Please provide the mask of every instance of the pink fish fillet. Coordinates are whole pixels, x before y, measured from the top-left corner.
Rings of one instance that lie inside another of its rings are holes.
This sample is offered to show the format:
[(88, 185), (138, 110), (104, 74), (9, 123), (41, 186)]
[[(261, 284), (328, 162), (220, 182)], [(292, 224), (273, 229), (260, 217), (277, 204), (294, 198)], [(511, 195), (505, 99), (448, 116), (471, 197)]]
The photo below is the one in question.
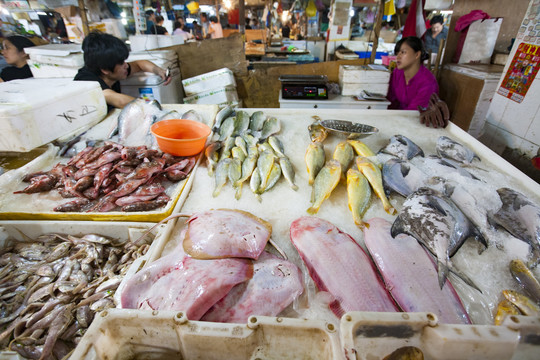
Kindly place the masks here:
[(161, 258), (133, 276), (127, 283), (121, 295), (121, 308), (185, 311), (189, 320), (199, 320), (215, 303), (221, 299), (236, 285), (250, 279), (253, 275), (253, 268), (252, 261), (243, 259), (196, 260), (185, 255), (180, 251)]
[(217, 303), (200, 319), (206, 321), (238, 323), (246, 323), (250, 315), (276, 316), (304, 291), (300, 269), (294, 264), (286, 260), (281, 259), (267, 252), (263, 252), (258, 260), (254, 262), (254, 275), (252, 279), (237, 285), (222, 299)]
[(255, 259), (259, 257), (271, 235), (271, 225), (267, 222), (247, 212), (239, 210), (221, 209), (216, 210), (210, 210), (193, 215), (188, 221), (188, 230), (183, 244), (185, 252), (192, 257), (198, 259), (210, 259), (232, 257), (237, 257)]
[(362, 248), (347, 234), (342, 232), (331, 223), (316, 217), (301, 217), (292, 223), (290, 229), (290, 238), (305, 263), (311, 277), (319, 289), (331, 293), (336, 300), (329, 305), (333, 312), (340, 318), (345, 312), (355, 311), (394, 312), (397, 308), (379, 277), (373, 264)]
[(418, 242), (413, 237), (402, 234), (393, 239), (390, 233), (392, 223), (380, 218), (374, 218), (368, 221), (370, 226), (364, 230), (365, 237), (364, 241), (376, 264), (390, 292), (403, 311), (410, 312), (434, 312), (442, 323), (457, 324), (470, 324), (469, 317), (452, 285), (448, 281), (441, 291), (439, 286), (436, 268), (430, 257)]

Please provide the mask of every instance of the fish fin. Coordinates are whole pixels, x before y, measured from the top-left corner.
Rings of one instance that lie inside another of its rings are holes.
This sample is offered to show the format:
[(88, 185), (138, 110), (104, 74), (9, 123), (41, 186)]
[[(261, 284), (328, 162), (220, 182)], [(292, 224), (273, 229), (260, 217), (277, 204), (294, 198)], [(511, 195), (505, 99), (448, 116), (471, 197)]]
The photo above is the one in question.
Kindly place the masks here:
[(391, 236), (394, 238), (398, 235), (402, 233), (406, 233), (404, 227), (405, 224), (400, 216), (398, 216), (394, 221), (391, 228)]
[(453, 194), (455, 190), (455, 186), (449, 185), (451, 184), (445, 183), (443, 187), (444, 193), (447, 197), (449, 197)]
[(309, 208), (308, 207), (307, 211), (309, 214), (313, 215), (317, 213), (319, 209), (319, 208), (313, 206)]
[(527, 266), (531, 269), (532, 269), (538, 266), (539, 263), (540, 265), (540, 248), (537, 246), (532, 246), (531, 245), (532, 249), (529, 260), (527, 262)]
[(485, 250), (488, 248), (488, 243), (485, 236), (484, 235), (476, 226), (472, 225), (474, 228), (474, 230), (473, 235), (475, 239), (481, 243), (484, 247), (482, 250), (479, 250), (479, 254), (480, 254)]
[(438, 259), (437, 260), (438, 280), (441, 291), (447, 279), (449, 269), (443, 262)]
[(478, 291), (478, 292), (483, 293), (481, 289), (466, 275), (462, 272), (452, 267), (451, 267), (449, 268), (448, 268), (450, 272), (451, 273), (461, 280), (466, 284)]
[(427, 206), (428, 206), (436, 210), (444, 216), (446, 216), (448, 215), (446, 211), (434, 200), (433, 199), (429, 199), (428, 203), (427, 201)]

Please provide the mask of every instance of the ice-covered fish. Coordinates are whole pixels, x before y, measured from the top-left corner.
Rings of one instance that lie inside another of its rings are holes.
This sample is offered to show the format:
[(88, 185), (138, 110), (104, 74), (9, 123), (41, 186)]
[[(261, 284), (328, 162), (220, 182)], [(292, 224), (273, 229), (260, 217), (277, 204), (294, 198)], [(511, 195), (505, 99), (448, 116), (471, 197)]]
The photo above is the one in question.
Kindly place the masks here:
[(381, 171), (377, 165), (376, 165), (367, 158), (358, 156), (355, 161), (358, 168), (368, 180), (376, 194), (380, 199), (386, 212), (391, 215), (394, 215), (397, 211), (391, 204), (388, 199), (384, 191), (382, 179), (382, 175)]
[(441, 289), (439, 288), (436, 269), (430, 257), (415, 238), (405, 235), (399, 235), (394, 239), (391, 235), (391, 223), (381, 218), (373, 218), (368, 221), (369, 227), (364, 228), (364, 242), (376, 265), (383, 277), (386, 287), (402, 310), (406, 312), (434, 312), (442, 323), (455, 324), (470, 324), (470, 319), (458, 295), (450, 283)]
[(352, 168), (347, 171), (347, 184), (348, 206), (353, 216), (353, 219), (356, 225), (362, 228), (366, 225), (363, 220), (363, 216), (369, 204), (371, 197), (371, 188), (368, 181), (361, 172), (353, 168)]
[(395, 135), (390, 138), (388, 145), (379, 150), (379, 153), (383, 153), (391, 155), (396, 157), (402, 160), (409, 160), (416, 156), (424, 156), (423, 150), (411, 140), (405, 136), (401, 135)]
[(464, 164), (471, 164), (474, 158), (480, 159), (473, 151), (461, 144), (445, 136), (440, 136), (437, 141), (436, 148), (437, 153), (442, 157), (451, 159)]
[(188, 221), (188, 227), (183, 244), (185, 252), (192, 257), (198, 259), (210, 259), (230, 257), (237, 257), (257, 259), (262, 252), (271, 234), (272, 228), (269, 223), (247, 212), (239, 210), (221, 209), (201, 212), (193, 215)]
[(532, 250), (530, 266), (536, 266), (540, 261), (540, 208), (521, 193), (509, 188), (501, 188), (497, 190), (502, 202), (502, 207), (494, 214), (491, 217), (492, 222), (501, 226), (515, 237), (529, 244)]
[(305, 156), (305, 160), (308, 174), (308, 181), (311, 186), (314, 183), (315, 179), (319, 172), (325, 165), (325, 155), (324, 148), (322, 142), (313, 142), (308, 145)]
[(333, 224), (325, 220), (312, 216), (306, 216), (293, 221), (290, 228), (290, 235), (291, 241), (297, 250), (319, 290), (331, 293), (335, 299), (330, 305), (330, 309), (340, 318), (347, 311), (366, 311), (389, 312), (397, 311), (396, 307), (377, 274), (373, 264), (364, 251), (351, 236), (341, 231)]
[(433, 189), (422, 187), (417, 190), (407, 197), (400, 212), (392, 225), (391, 233), (393, 237), (403, 233), (413, 236), (437, 258), (437, 263), (440, 288), (444, 285), (451, 264), (450, 257), (454, 255), (466, 239), (473, 236), (487, 248), (487, 241), (476, 227), (451, 200)]
[(300, 269), (291, 262), (279, 258), (265, 251), (253, 265), (254, 276), (246, 282), (237, 285), (222, 299), (218, 302), (200, 319), (206, 321), (237, 323), (246, 323), (249, 317), (253, 315), (264, 316), (276, 316), (303, 292), (303, 283)]
[(308, 213), (313, 214), (317, 213), (322, 204), (330, 195), (339, 182), (341, 177), (341, 164), (336, 160), (330, 160), (319, 172), (314, 182), (312, 190), (311, 201), (311, 207), (307, 211)]
[(515, 259), (510, 262), (510, 271), (513, 276), (518, 282), (525, 293), (538, 304), (540, 304), (540, 284), (538, 280), (530, 270), (526, 266), (520, 259)]
[(468, 171), (460, 166), (456, 163), (450, 160), (439, 157), (435, 155), (430, 155), (416, 162), (417, 166), (424, 172), (433, 176), (437, 176), (441, 177), (445, 179), (453, 179), (459, 181), (460, 177), (471, 178), (469, 179), (479, 180), (476, 176), (472, 174)]
[(384, 189), (387, 194), (393, 191), (405, 197), (409, 195), (414, 191), (425, 184), (427, 177), (421, 170), (410, 162), (406, 160), (391, 158), (383, 166), (382, 173)]
[(506, 298), (502, 300), (499, 303), (497, 307), (495, 316), (494, 321), (494, 325), (501, 325), (506, 317), (510, 315), (521, 315), (521, 313), (517, 307), (511, 302), (507, 299)]

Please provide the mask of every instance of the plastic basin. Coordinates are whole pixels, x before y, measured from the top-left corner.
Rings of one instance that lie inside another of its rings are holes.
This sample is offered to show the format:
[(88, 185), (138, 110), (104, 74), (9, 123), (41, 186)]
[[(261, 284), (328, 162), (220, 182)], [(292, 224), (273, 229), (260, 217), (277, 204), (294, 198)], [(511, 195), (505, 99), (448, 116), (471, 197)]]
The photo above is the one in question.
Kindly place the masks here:
[(164, 152), (168, 153), (175, 156), (191, 156), (200, 153), (204, 148), (207, 136), (211, 133), (211, 129), (205, 124), (196, 121), (185, 119), (171, 119), (169, 120), (163, 120), (153, 124), (151, 127), (152, 134), (156, 137), (159, 148)]

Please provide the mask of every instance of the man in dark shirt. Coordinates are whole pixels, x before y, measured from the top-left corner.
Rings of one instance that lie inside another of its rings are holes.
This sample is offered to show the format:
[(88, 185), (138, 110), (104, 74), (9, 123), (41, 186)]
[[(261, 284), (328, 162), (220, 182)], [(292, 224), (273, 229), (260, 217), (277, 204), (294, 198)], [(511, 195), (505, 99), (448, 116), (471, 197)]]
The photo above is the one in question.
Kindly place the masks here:
[(166, 71), (148, 60), (139, 60), (127, 63), (125, 61), (128, 57), (129, 51), (126, 45), (119, 39), (109, 34), (105, 34), (100, 32), (91, 32), (84, 40), (82, 44), (85, 65), (77, 73), (74, 80), (93, 81), (98, 81), (103, 91), (108, 108), (122, 108), (135, 98), (128, 95), (122, 94), (119, 81), (125, 79), (132, 74), (142, 71), (153, 73), (161, 77), (164, 81), (164, 85), (168, 85), (171, 80)]

